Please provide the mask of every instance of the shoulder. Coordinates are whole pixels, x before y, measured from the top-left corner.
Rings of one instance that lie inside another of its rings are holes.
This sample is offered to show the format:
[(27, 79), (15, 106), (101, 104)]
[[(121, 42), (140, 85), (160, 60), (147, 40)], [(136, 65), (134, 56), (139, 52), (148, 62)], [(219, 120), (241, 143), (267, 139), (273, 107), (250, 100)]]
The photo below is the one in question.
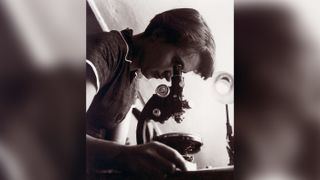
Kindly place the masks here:
[(117, 56), (121, 55), (122, 51), (126, 52), (126, 44), (123, 39), (120, 31), (111, 31), (109, 32), (104, 32), (93, 34), (87, 36), (87, 59), (94, 59), (96, 55), (111, 55), (116, 57)]
[(108, 32), (103, 32), (90, 35), (87, 38), (87, 77), (89, 72), (94, 74), (97, 83), (96, 84), (97, 89), (107, 83), (112, 77), (114, 73), (124, 60), (125, 60), (128, 49), (127, 45), (119, 31), (112, 31)]

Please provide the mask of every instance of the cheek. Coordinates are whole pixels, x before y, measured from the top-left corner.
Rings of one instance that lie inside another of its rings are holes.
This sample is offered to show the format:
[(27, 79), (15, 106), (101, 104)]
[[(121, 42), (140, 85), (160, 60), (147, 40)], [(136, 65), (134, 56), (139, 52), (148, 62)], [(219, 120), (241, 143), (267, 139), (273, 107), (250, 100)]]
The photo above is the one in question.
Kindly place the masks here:
[(153, 45), (148, 47), (145, 52), (144, 54), (143, 61), (144, 61), (142, 65), (141, 63), (142, 70), (147, 71), (159, 71), (168, 70), (172, 65), (172, 59), (174, 56), (175, 51), (170, 47), (165, 46), (157, 44), (153, 44)]
[(157, 64), (158, 67), (162, 69), (166, 69), (172, 66), (173, 61), (173, 57), (174, 57), (173, 53), (168, 50), (169, 51), (165, 51), (165, 50), (163, 51), (159, 51), (161, 52), (157, 53), (155, 61), (156, 61), (155, 64)]
[(147, 59), (145, 59), (145, 62), (143, 66), (142, 67), (146, 68), (144, 69), (155, 70), (159, 70), (168, 68), (171, 64), (171, 58), (169, 57), (165, 54), (157, 53), (155, 53), (147, 57)]

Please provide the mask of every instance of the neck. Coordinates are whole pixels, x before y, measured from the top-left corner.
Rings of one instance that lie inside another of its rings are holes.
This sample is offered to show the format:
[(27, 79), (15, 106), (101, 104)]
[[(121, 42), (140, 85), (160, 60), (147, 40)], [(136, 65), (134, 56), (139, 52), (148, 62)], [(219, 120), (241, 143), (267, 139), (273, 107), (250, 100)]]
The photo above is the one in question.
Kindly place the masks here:
[(132, 54), (132, 62), (130, 68), (133, 71), (139, 69), (141, 66), (141, 62), (140, 58), (142, 53), (143, 47), (145, 40), (142, 33), (135, 35), (132, 38), (133, 47)]

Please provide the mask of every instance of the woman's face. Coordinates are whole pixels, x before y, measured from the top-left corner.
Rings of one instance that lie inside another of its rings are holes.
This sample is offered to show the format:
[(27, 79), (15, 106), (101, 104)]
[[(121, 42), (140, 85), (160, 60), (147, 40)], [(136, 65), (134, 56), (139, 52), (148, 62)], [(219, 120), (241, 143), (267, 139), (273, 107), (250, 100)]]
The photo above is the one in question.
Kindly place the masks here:
[(167, 43), (161, 40), (157, 39), (148, 43), (143, 50), (142, 54), (140, 57), (140, 66), (142, 74), (148, 79), (153, 78), (160, 79), (165, 78), (169, 81), (172, 75), (173, 67), (175, 64), (179, 63), (183, 65), (183, 72), (185, 73), (196, 70), (199, 64), (200, 58), (200, 54), (195, 52), (191, 53), (184, 49), (179, 48), (173, 45), (174, 44)]

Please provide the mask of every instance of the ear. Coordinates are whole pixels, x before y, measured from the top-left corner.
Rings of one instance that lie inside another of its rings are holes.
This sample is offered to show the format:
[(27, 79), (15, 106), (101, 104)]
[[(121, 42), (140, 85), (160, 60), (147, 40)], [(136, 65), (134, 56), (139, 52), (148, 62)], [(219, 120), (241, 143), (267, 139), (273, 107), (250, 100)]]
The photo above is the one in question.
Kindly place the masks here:
[(151, 38), (153, 41), (157, 41), (164, 42), (166, 41), (166, 37), (165, 32), (161, 29), (155, 29), (152, 33)]

